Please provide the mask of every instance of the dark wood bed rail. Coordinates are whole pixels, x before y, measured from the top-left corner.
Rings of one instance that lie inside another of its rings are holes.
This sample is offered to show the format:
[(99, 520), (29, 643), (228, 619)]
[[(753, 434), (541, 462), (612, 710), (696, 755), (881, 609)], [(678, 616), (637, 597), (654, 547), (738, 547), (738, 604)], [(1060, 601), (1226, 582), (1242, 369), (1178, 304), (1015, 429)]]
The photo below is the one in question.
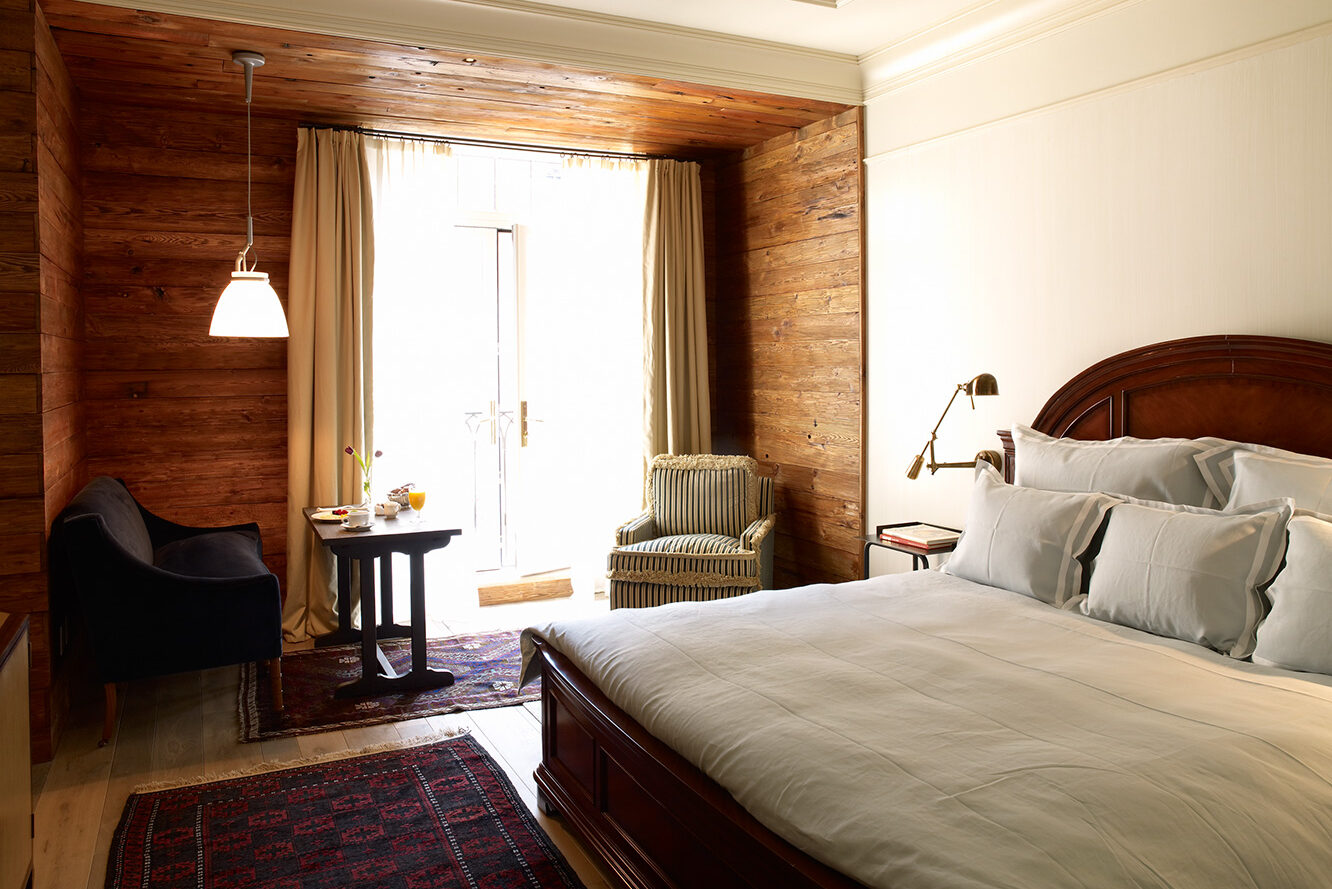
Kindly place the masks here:
[(862, 885), (811, 858), (765, 828), (723, 789), (622, 711), (557, 651), (538, 637), (535, 643), (542, 663), (543, 758), (535, 774), (544, 811), (561, 816), (569, 830), (599, 855), (618, 879), (636, 889), (865, 889)]

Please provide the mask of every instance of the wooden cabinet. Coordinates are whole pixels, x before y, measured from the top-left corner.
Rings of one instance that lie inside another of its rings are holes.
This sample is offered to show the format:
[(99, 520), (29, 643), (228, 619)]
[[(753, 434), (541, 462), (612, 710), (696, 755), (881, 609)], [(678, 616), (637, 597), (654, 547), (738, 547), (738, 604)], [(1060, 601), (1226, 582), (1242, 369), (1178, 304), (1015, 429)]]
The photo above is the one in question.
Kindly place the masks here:
[(30, 884), (32, 869), (32, 812), (31, 759), (29, 729), (29, 652), (27, 618), (23, 615), (10, 615), (0, 612), (0, 889), (19, 889)]

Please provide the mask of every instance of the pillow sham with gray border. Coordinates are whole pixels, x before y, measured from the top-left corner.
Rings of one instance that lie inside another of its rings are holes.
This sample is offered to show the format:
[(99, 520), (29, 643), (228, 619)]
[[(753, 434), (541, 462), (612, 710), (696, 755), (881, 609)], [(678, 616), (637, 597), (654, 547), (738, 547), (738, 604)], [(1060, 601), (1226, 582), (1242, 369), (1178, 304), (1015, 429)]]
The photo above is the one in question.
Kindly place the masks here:
[(1013, 424), (1012, 431), (1015, 447), (1015, 483), (1021, 486), (1068, 492), (1101, 492), (1195, 506), (1219, 506), (1222, 500), (1214, 500), (1212, 492), (1202, 475), (1195, 458), (1208, 449), (1212, 442), (1178, 438), (1143, 439), (1124, 437), (1103, 441), (1087, 441), (1052, 437), (1021, 424)]
[(978, 462), (964, 533), (944, 570), (952, 575), (1034, 597), (1057, 607), (1080, 590), (1083, 568), (1079, 558), (1090, 543), (1104, 517), (1117, 498), (1103, 493), (1056, 492), (1006, 484), (993, 465)]
[(1198, 644), (1238, 658), (1248, 657), (1254, 649), (1255, 631), (1266, 610), (1262, 592), (1276, 574), (1286, 550), (1286, 527), (1294, 508), (1286, 498), (1253, 505), (1231, 512), (1126, 498), (1111, 509), (1099, 547), (1090, 564), (1088, 591), (1082, 610), (1091, 617)]
[(1265, 501), (1278, 497), (1287, 497), (1293, 500), (1295, 507), (1322, 513), (1332, 512), (1332, 462), (1319, 458), (1295, 459), (1243, 450), (1234, 454), (1234, 482), (1225, 508), (1234, 510), (1248, 503)]
[(1257, 629), (1256, 644), (1252, 657), (1255, 663), (1299, 671), (1332, 674), (1332, 525), (1326, 516), (1297, 515), (1288, 524), (1288, 545), (1284, 566), (1266, 592), (1272, 606), (1270, 612)]
[(1202, 438), (1197, 441), (1209, 444), (1210, 448), (1193, 457), (1218, 507), (1229, 503), (1235, 479), (1234, 459), (1237, 452), (1246, 451), (1309, 466), (1332, 466), (1332, 459), (1303, 454), (1264, 445), (1239, 442), (1216, 438)]

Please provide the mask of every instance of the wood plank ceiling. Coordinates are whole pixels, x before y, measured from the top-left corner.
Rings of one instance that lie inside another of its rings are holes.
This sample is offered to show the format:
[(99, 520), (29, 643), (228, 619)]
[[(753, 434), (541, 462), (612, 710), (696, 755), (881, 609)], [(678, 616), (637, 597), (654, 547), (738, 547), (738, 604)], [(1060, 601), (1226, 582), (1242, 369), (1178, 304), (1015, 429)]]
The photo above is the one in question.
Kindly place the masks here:
[(149, 107), (171, 107), (243, 112), (242, 72), (230, 59), (233, 49), (263, 52), (268, 63), (256, 71), (253, 114), (299, 119), (304, 123), (345, 126), (576, 149), (620, 151), (694, 158), (740, 149), (847, 110), (842, 104), (570, 68), (537, 62), (469, 55), (464, 52), (390, 44), (133, 10), (67, 0), (40, 0), (63, 57), (85, 104), (103, 99)]

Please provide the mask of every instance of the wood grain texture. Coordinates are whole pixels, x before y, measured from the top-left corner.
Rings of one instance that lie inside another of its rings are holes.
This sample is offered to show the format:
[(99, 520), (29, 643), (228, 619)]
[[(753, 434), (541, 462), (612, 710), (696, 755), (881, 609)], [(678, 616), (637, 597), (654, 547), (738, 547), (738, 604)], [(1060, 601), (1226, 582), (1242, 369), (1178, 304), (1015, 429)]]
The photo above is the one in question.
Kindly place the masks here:
[(859, 578), (863, 511), (862, 201), (860, 113), (852, 110), (749, 148), (717, 168), (717, 289), (711, 305), (710, 348), (716, 362), (713, 409), (714, 449), (751, 454), (775, 479), (779, 517), (775, 545), (775, 580), (778, 587)]
[[(33, 27), (39, 276), (38, 320), (41, 398), (39, 408), (42, 464), (41, 531), (34, 543), (42, 576), (46, 573), (46, 542), (51, 522), (83, 483), (86, 448), (84, 410), (82, 404), (83, 323), (78, 284), (83, 272), (83, 238), (76, 92), (41, 9), (36, 7)], [(65, 653), (60, 641), (69, 638), (70, 604), (47, 596), (40, 603), (41, 620), (34, 620), (33, 649), (43, 656), (34, 658), (34, 694), (41, 694), (43, 707), (34, 710), (32, 724), (34, 754), (47, 760), (59, 739), (59, 727), (65, 716), (65, 683), (57, 677)]]
[[(81, 127), (83, 156), (90, 159), (82, 193), (84, 234), (89, 270), (83, 281), (86, 340), (84, 394), (88, 431), (87, 474), (122, 477), (138, 500), (155, 513), (186, 524), (213, 525), (256, 520), (261, 526), (266, 564), (286, 581), (286, 341), (213, 339), (207, 333), (210, 317), (245, 233), (244, 116), (209, 111), (149, 109), (119, 101), (92, 103)], [(255, 247), (279, 294), (285, 294), (297, 120), (290, 118), (256, 126)], [(194, 135), (168, 143), (174, 133)]]
[[(58, 41), (86, 105), (133, 104), (155, 110), (134, 126), (151, 130), (157, 109), (220, 111), (238, 121), (244, 116), (240, 69), (229, 60), (238, 45), (264, 53), (267, 65), (256, 75), (256, 115), (286, 121), (367, 126), (408, 132), (570, 148), (642, 152), (679, 157), (701, 157), (741, 149), (843, 112), (846, 105), (739, 90), (725, 90), (643, 76), (614, 74), (511, 59), (477, 56), (470, 64), (458, 53), (101, 6), (69, 0), (43, 0)], [(95, 169), (166, 165), (188, 176), (188, 140), (215, 140), (214, 149), (230, 155), (218, 162), (237, 165), (236, 140), (215, 123), (210, 131), (175, 134), (161, 158), (140, 149), (99, 145), (87, 155)], [(256, 143), (257, 152), (272, 157), (271, 149)]]

